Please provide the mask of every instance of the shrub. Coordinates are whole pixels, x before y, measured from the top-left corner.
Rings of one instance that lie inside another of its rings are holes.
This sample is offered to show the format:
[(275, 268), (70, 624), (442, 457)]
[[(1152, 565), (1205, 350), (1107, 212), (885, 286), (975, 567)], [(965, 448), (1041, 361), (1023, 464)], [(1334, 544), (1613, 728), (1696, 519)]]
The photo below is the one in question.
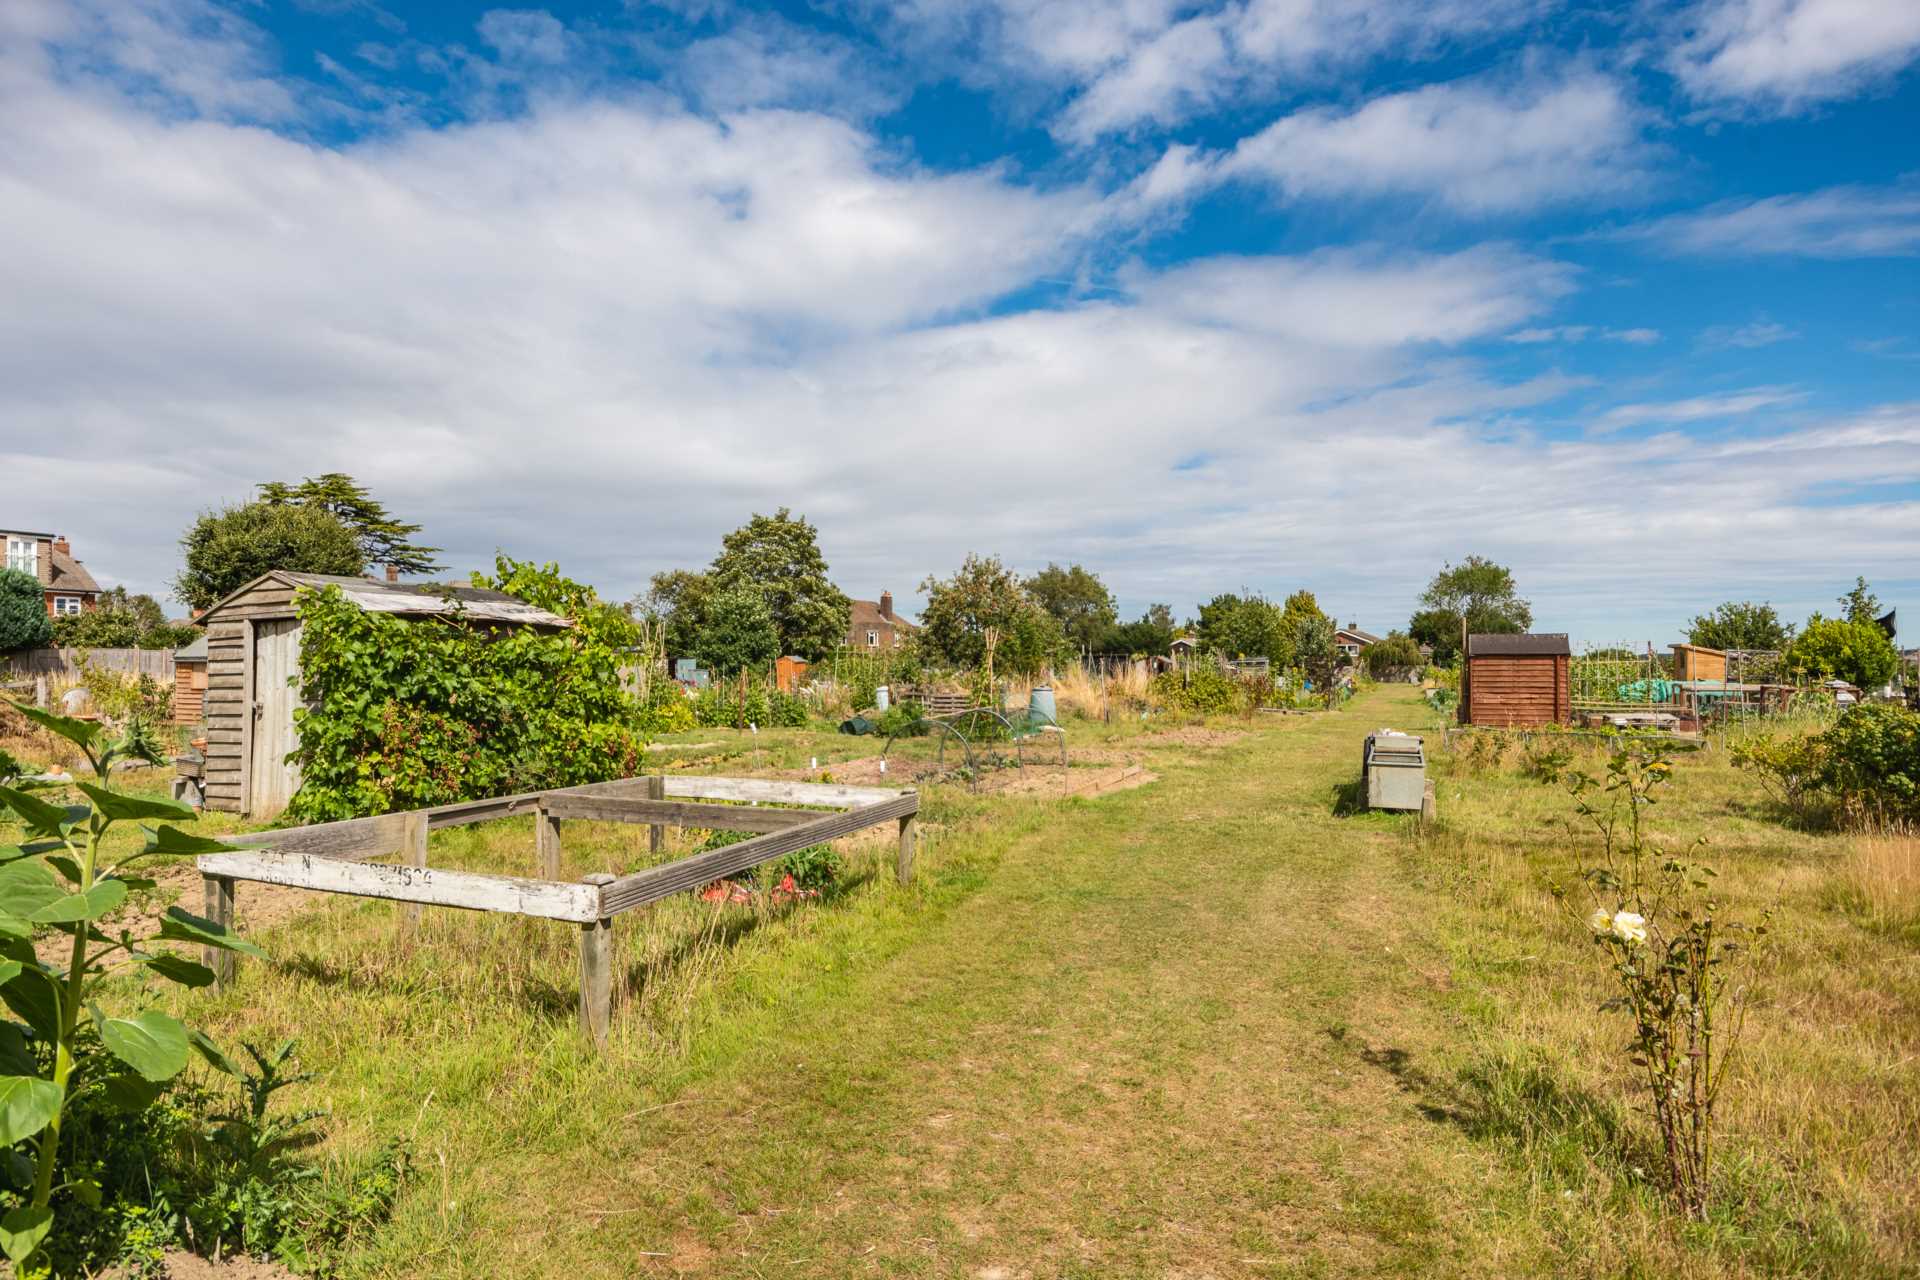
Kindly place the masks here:
[(1570, 777), (1576, 811), (1602, 837), (1601, 857), (1581, 870), (1592, 908), (1585, 920), (1591, 942), (1602, 951), (1618, 993), (1601, 1005), (1603, 1011), (1627, 1013), (1633, 1028), (1625, 1053), (1630, 1072), (1642, 1084), (1659, 1133), (1668, 1192), (1685, 1215), (1704, 1220), (1710, 1198), (1715, 1114), (1743, 1027), (1747, 993), (1732, 976), (1749, 955), (1746, 939), (1763, 935), (1767, 927), (1726, 920), (1712, 891), (1713, 869), (1658, 848), (1644, 823), (1672, 767), (1661, 758), (1642, 759), (1621, 752), (1611, 757), (1604, 785), (1581, 773)]
[(1821, 733), (1789, 736), (1760, 735), (1731, 749), (1736, 766), (1754, 772), (1769, 795), (1797, 821), (1810, 824), (1830, 814), (1846, 826), (1887, 827), (1920, 822), (1920, 712), (1885, 704), (1866, 704), (1851, 709)]
[(475, 574), (476, 585), (492, 586), (571, 619), (576, 625), (558, 634), (526, 629), (496, 632), (436, 621), (410, 622), (360, 609), (335, 590), (302, 593), (301, 710), (296, 711), (302, 784), (288, 809), (294, 820), (314, 822), (631, 776), (640, 770), (645, 740), (641, 706), (625, 691), (620, 665), (639, 633), (627, 615), (599, 601), (590, 588), (563, 578), (553, 565), (535, 566), (500, 557), (494, 581)]
[(1823, 618), (1817, 614), (1810, 619), (1801, 635), (1794, 640), (1784, 656), (1789, 669), (1820, 678), (1839, 678), (1864, 689), (1877, 688), (1891, 680), (1899, 665), (1898, 652), (1875, 622)]
[(46, 612), (44, 589), (35, 577), (15, 569), (0, 569), (0, 653), (21, 649), (44, 647), (52, 637), (52, 624)]
[(1167, 671), (1156, 677), (1153, 686), (1153, 698), (1163, 706), (1202, 715), (1231, 713), (1241, 704), (1241, 692), (1236, 681), (1211, 665), (1197, 662), (1191, 669)]

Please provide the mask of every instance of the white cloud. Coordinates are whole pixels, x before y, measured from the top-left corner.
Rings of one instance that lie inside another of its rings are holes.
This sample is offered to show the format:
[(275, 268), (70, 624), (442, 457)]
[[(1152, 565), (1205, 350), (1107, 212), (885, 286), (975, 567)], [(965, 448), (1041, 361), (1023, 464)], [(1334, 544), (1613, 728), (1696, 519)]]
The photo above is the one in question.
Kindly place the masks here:
[(1668, 55), (1667, 66), (1697, 101), (1769, 114), (1789, 114), (1821, 101), (1851, 96), (1884, 81), (1920, 55), (1920, 6), (1908, 0), (1707, 0), (1679, 17), (1686, 31)]
[(1640, 137), (1641, 117), (1618, 82), (1594, 72), (1575, 71), (1558, 80), (1537, 74), (1518, 85), (1502, 86), (1487, 80), (1457, 81), (1381, 97), (1350, 110), (1321, 107), (1297, 111), (1240, 142), (1222, 167), (1227, 174), (1270, 182), (1289, 197), (1404, 196), (1431, 200), (1466, 215), (1510, 212), (1575, 200), (1631, 200), (1646, 181), (1650, 150)]
[(1671, 425), (1730, 419), (1803, 399), (1804, 393), (1786, 387), (1760, 387), (1734, 393), (1694, 397), (1666, 402), (1625, 404), (1610, 409), (1595, 420), (1593, 430), (1607, 432), (1652, 423)]
[(1591, 326), (1527, 327), (1506, 335), (1506, 341), (1517, 344), (1532, 345), (1551, 343), (1576, 343), (1584, 340), (1592, 331)]
[(1796, 331), (1776, 322), (1759, 319), (1740, 326), (1710, 326), (1702, 331), (1700, 338), (1702, 345), (1709, 347), (1755, 349), (1786, 341), (1799, 336)]
[(752, 107), (777, 106), (816, 109), (858, 118), (874, 117), (897, 106), (905, 94), (898, 77), (874, 65), (871, 57), (854, 42), (801, 28), (779, 19), (753, 18), (733, 25), (720, 34), (696, 40), (677, 56), (671, 75), (693, 99), (712, 111), (730, 112)]
[(1719, 203), (1698, 211), (1670, 216), (1617, 233), (1623, 238), (1649, 240), (1675, 253), (1736, 256), (1789, 255), (1828, 258), (1910, 256), (1920, 251), (1920, 189), (1909, 184), (1891, 187), (1838, 186), (1814, 192)]
[(1603, 339), (1634, 345), (1649, 345), (1659, 342), (1662, 336), (1659, 330), (1645, 327), (1622, 329), (1604, 329), (1601, 334)]
[(571, 41), (566, 27), (546, 10), (514, 10), (496, 9), (483, 14), (476, 27), (482, 39), (496, 50), (506, 61), (556, 65), (568, 59)]

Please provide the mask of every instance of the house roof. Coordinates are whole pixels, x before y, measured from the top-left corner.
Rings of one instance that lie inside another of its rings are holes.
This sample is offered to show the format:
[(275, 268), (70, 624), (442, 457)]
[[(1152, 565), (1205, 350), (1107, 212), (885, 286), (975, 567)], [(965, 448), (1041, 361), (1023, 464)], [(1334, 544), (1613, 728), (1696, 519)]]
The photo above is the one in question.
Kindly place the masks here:
[(98, 594), (100, 588), (83, 563), (54, 547), (43, 570), (45, 584), (49, 590), (59, 592)]
[(878, 601), (851, 600), (850, 628), (863, 628), (889, 625), (901, 630), (917, 630), (917, 624), (896, 609), (890, 617), (882, 615)]
[(338, 588), (347, 599), (366, 611), (415, 617), (458, 616), (469, 620), (506, 622), (520, 625), (571, 628), (571, 621), (502, 592), (463, 584), (389, 583), (366, 578), (273, 571), (240, 588), (206, 610), (198, 620), (203, 624), (215, 619), (222, 609), (271, 579), (295, 588)]
[(1571, 656), (1569, 637), (1564, 633), (1531, 633), (1527, 634), (1475, 634), (1468, 637), (1468, 652), (1470, 656)]
[(1348, 636), (1364, 645), (1378, 644), (1381, 638), (1356, 627), (1346, 627), (1336, 629), (1336, 637), (1342, 635)]

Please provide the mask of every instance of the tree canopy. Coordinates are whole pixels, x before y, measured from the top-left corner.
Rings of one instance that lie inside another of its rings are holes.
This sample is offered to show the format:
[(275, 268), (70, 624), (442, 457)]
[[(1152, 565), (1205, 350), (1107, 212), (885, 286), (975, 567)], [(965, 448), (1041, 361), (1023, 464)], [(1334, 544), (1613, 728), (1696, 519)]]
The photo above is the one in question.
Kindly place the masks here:
[(173, 584), (174, 593), (190, 607), (205, 608), (264, 573), (276, 570), (349, 576), (360, 576), (368, 565), (359, 534), (321, 505), (257, 502), (234, 505), (201, 515), (181, 538), (185, 564)]
[(327, 473), (292, 485), (276, 481), (259, 485), (259, 501), (269, 505), (313, 507), (328, 512), (356, 534), (364, 564), (391, 567), (403, 575), (427, 575), (444, 568), (432, 558), (440, 548), (419, 545), (410, 540), (423, 526), (399, 521), (361, 485), (344, 473)]
[(1361, 662), (1369, 674), (1377, 679), (1421, 668), (1425, 661), (1416, 643), (1405, 633), (1397, 630), (1362, 651)]
[(0, 652), (45, 646), (51, 638), (52, 626), (47, 614), (44, 589), (36, 577), (14, 569), (0, 569)]
[(928, 601), (921, 615), (920, 645), (931, 655), (963, 668), (978, 667), (984, 663), (988, 628), (996, 631), (995, 670), (1020, 675), (1039, 674), (1056, 659), (1065, 641), (1058, 622), (1034, 600), (1016, 573), (997, 558), (969, 554), (958, 571), (948, 579), (929, 577), (919, 585)]
[(1265, 657), (1277, 666), (1286, 666), (1291, 655), (1290, 639), (1283, 628), (1281, 611), (1259, 594), (1222, 593), (1200, 607), (1197, 632), (1201, 645), (1208, 650), (1231, 659)]
[(778, 649), (813, 661), (829, 653), (846, 639), (851, 602), (828, 578), (828, 565), (819, 548), (816, 527), (784, 506), (771, 516), (755, 513), (747, 523), (723, 537), (722, 549), (707, 574), (714, 596), (746, 588), (760, 592), (775, 625)]
[(780, 656), (781, 645), (778, 629), (764, 593), (750, 585), (740, 585), (717, 593), (708, 601), (705, 618), (690, 652), (702, 665), (721, 677), (732, 676), (743, 670), (763, 670)]
[(1784, 623), (1770, 603), (1724, 602), (1711, 612), (1694, 618), (1689, 629), (1689, 642), (1695, 645), (1724, 650), (1783, 650), (1792, 640), (1795, 629), (1792, 624)]
[(1152, 604), (1137, 621), (1111, 625), (1095, 646), (1102, 652), (1135, 655), (1166, 655), (1176, 634), (1171, 608), (1164, 604)]
[(693, 655), (700, 631), (706, 624), (708, 607), (713, 595), (713, 583), (707, 574), (688, 570), (669, 570), (652, 575), (648, 592), (630, 603), (629, 610), (663, 625), (666, 652), (676, 655)]
[(1786, 653), (1787, 668), (1813, 678), (1838, 678), (1866, 690), (1884, 685), (1895, 675), (1900, 659), (1891, 641), (1872, 620), (1826, 619), (1816, 612)]
[(1430, 582), (1420, 599), (1421, 608), (1411, 617), (1408, 632), (1415, 641), (1433, 646), (1435, 662), (1448, 663), (1460, 649), (1463, 621), (1468, 634), (1524, 633), (1533, 625), (1530, 603), (1519, 597), (1511, 571), (1483, 557), (1471, 554), (1459, 566), (1448, 562)]
[(1112, 595), (1096, 574), (1077, 564), (1066, 567), (1051, 563), (1046, 568), (1026, 580), (1026, 589), (1033, 599), (1057, 621), (1068, 640), (1078, 648), (1096, 648), (1117, 620), (1117, 607)]
[(1855, 622), (1875, 622), (1884, 612), (1883, 603), (1871, 590), (1867, 581), (1863, 576), (1857, 576), (1855, 585), (1837, 599), (1847, 621)]

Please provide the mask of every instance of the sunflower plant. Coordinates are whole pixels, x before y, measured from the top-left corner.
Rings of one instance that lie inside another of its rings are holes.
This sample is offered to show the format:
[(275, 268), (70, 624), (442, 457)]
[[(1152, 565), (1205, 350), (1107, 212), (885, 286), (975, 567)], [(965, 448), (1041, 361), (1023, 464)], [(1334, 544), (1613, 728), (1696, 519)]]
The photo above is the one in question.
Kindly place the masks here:
[(1591, 907), (1581, 920), (1592, 943), (1604, 957), (1616, 990), (1601, 1009), (1627, 1015), (1633, 1025), (1625, 1053), (1657, 1127), (1667, 1187), (1677, 1206), (1690, 1218), (1703, 1219), (1708, 1207), (1715, 1110), (1735, 1057), (1744, 1023), (1748, 994), (1739, 970), (1766, 929), (1765, 917), (1751, 925), (1727, 918), (1714, 888), (1715, 871), (1696, 859), (1702, 840), (1681, 856), (1660, 848), (1647, 821), (1673, 771), (1669, 760), (1620, 752), (1611, 757), (1604, 781), (1576, 771), (1566, 779), (1577, 809), (1574, 828), (1589, 827), (1600, 836), (1600, 856), (1579, 872)]
[[(225, 846), (164, 824), (145, 828), (142, 848), (109, 864), (103, 848), (115, 824), (191, 820), (194, 811), (174, 802), (126, 795), (103, 785), (116, 761), (138, 754), (138, 743), (110, 738), (100, 724), (59, 716), (15, 702), (19, 713), (81, 749), (99, 783), (73, 782), (86, 803), (60, 805), (42, 797), (47, 788), (21, 780), (0, 788), (0, 809), (9, 810), (24, 832), (24, 842), (0, 847), (0, 997), (14, 1018), (0, 1018), (0, 1151), (13, 1148), (28, 1156), (17, 1205), (0, 1217), (0, 1248), (20, 1276), (47, 1275), (55, 1196), (65, 1194), (82, 1206), (98, 1206), (101, 1188), (84, 1176), (62, 1180), (61, 1122), (83, 1081), (80, 1063), (92, 1062), (106, 1097), (116, 1105), (135, 1111), (151, 1106), (196, 1050), (216, 1064), (220, 1056), (209, 1040), (157, 1007), (109, 1008), (126, 986), (108, 980), (132, 974), (190, 987), (208, 986), (215, 976), (204, 964), (149, 946), (123, 930), (111, 937), (101, 924), (134, 891), (155, 883), (126, 869), (139, 861), (221, 850)], [(172, 907), (161, 921), (157, 939), (262, 954), (220, 924)], [(63, 962), (44, 962), (34, 944), (51, 934)], [(86, 1037), (96, 1037), (102, 1053), (82, 1048)]]

